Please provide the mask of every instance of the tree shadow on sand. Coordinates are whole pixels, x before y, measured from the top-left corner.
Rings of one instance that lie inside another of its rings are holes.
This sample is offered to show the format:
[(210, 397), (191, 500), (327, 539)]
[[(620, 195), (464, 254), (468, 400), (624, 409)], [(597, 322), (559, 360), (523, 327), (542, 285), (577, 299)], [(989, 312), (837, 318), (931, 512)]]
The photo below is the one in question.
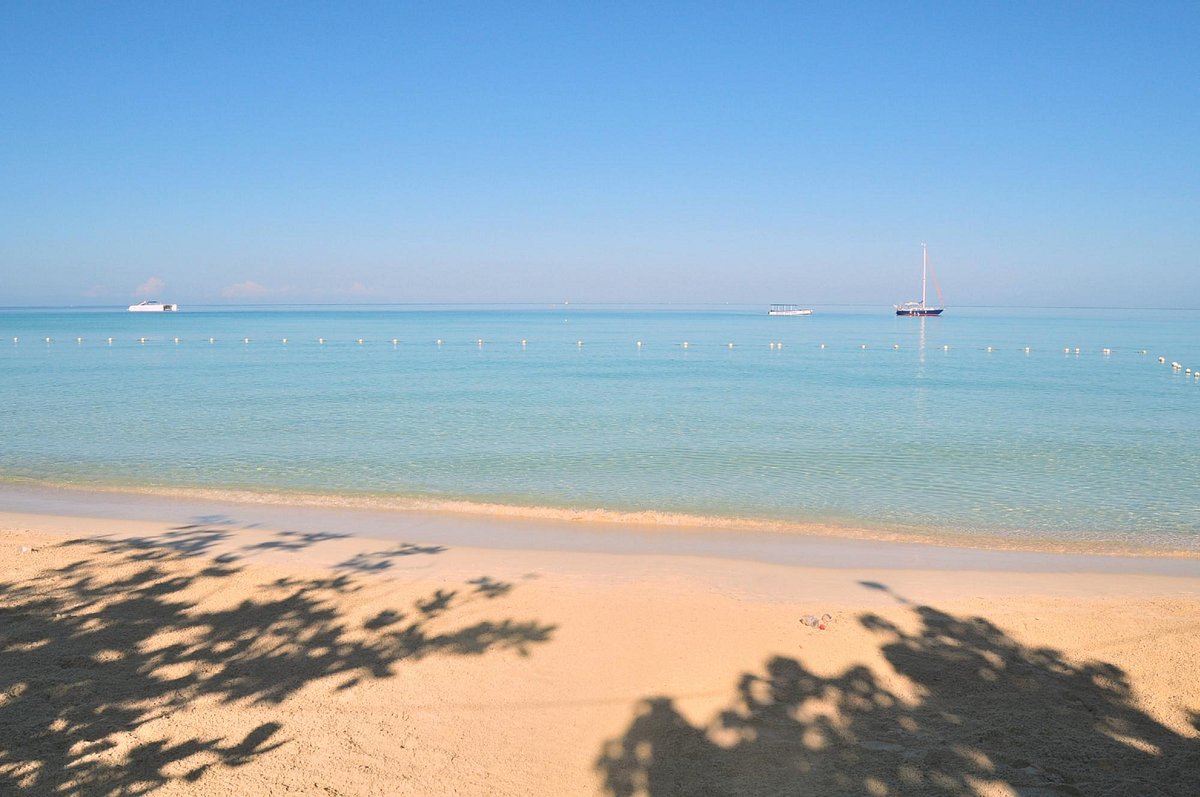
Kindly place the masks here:
[[(364, 622), (345, 616), (337, 598), (362, 587), (358, 572), (336, 572), (324, 578), (284, 578), (258, 584), (233, 554), (211, 557), (229, 538), (230, 530), (203, 523), (150, 537), (99, 542), (71, 541), (61, 547), (79, 551), (80, 558), (60, 568), (44, 569), (24, 579), (0, 582), (0, 795), (141, 795), (172, 781), (194, 781), (214, 767), (238, 767), (287, 743), (285, 729), (277, 722), (264, 722), (240, 738), (221, 738), (219, 729), (204, 738), (156, 739), (144, 726), (204, 701), (249, 705), (276, 705), (310, 683), (329, 679), (341, 690), (363, 681), (393, 677), (403, 663), (434, 655), (474, 656), (507, 649), (522, 655), (551, 638), (554, 626), (505, 618), (454, 625), (454, 611), (462, 602), (454, 592), (441, 600), (437, 620), (419, 608), (438, 596), (415, 596), (411, 607), (384, 610)], [(238, 578), (254, 597), (236, 601), (213, 599)], [(286, 535), (277, 541), (289, 550), (323, 540)], [(443, 549), (405, 550), (404, 555), (432, 555)], [(91, 557), (99, 551), (111, 555), (97, 561)]]
[(918, 631), (909, 633), (874, 613), (861, 615), (857, 622), (878, 634), (886, 661), (916, 688), (905, 696), (888, 687), (867, 667), (854, 667), (833, 678), (818, 677), (795, 659), (779, 656), (767, 661), (763, 674), (747, 673), (739, 678), (736, 701), (708, 725), (692, 725), (666, 696), (646, 699), (623, 737), (607, 742), (597, 763), (606, 791), (616, 797), (686, 795), (1018, 795), (1022, 797), (1200, 795), (1200, 740), (1177, 733), (1137, 709), (1126, 673), (1107, 662), (1069, 663), (1058, 650), (1023, 646), (984, 618), (955, 616), (932, 607), (912, 604), (898, 597), (919, 623)]

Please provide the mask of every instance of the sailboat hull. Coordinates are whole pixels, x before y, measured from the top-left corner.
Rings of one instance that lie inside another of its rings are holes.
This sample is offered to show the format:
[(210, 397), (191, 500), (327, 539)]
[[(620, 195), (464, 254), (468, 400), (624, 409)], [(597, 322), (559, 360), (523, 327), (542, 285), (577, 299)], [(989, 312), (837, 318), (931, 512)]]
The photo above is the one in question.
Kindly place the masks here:
[(895, 312), (897, 316), (938, 316), (943, 312), (944, 308), (929, 308), (903, 309), (897, 308)]

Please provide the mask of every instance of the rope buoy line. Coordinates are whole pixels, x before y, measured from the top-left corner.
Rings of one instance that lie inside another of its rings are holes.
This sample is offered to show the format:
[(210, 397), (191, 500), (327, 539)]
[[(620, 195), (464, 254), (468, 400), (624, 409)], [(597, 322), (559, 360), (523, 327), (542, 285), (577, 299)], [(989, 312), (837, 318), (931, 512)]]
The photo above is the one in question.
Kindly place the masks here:
[[(1187, 367), (1177, 360), (1170, 361), (1164, 356), (1157, 356), (1157, 363), (1171, 366), (1172, 371), (1200, 378), (1200, 367)], [(1065, 346), (1062, 350), (1064, 354), (1077, 356), (1083, 353), (1082, 347)], [(1104, 347), (1098, 350), (1101, 357), (1110, 358), (1118, 351), (1111, 347)], [(784, 341), (768, 341), (768, 350), (778, 351), (784, 348)], [(155, 342), (154, 337), (140, 336), (134, 339), (140, 346)], [(689, 349), (697, 345), (687, 339), (676, 344), (678, 348)], [(738, 344), (730, 341), (722, 344), (710, 344), (733, 351)], [(101, 339), (110, 347), (119, 340), (111, 335)], [(488, 341), (483, 338), (476, 338), (473, 342), (476, 347), (482, 349)], [(523, 338), (514, 342), (524, 350), (530, 343), (529, 339)], [(386, 340), (395, 348), (402, 344), (402, 339), (394, 337)], [(168, 339), (178, 346), (185, 343), (184, 338), (174, 336)], [(86, 343), (86, 337), (76, 335), (73, 340), (81, 347)], [(356, 344), (362, 346), (368, 345), (370, 341), (361, 337), (352, 340)], [(1016, 349), (1027, 355), (1033, 353), (1033, 347), (1026, 346)], [(1002, 350), (990, 345), (981, 350), (990, 354)], [(327, 337), (319, 337), (314, 341), (322, 346), (331, 341)], [(648, 344), (640, 339), (633, 342), (639, 351)], [(1148, 349), (1132, 349), (1139, 357), (1148, 355)], [(42, 341), (46, 344), (53, 344), (56, 339), (51, 336), (43, 336)], [(822, 342), (814, 345), (821, 350), (829, 349), (829, 344)], [(860, 343), (857, 348), (863, 352), (869, 349), (869, 343)], [(440, 348), (447, 342), (439, 337), (433, 343)], [(576, 348), (582, 350), (585, 342), (581, 339), (574, 342)], [(12, 336), (12, 345), (20, 345), (20, 336)], [(949, 352), (952, 346), (943, 343), (940, 347), (943, 352)], [(251, 337), (242, 337), (242, 344), (247, 345), (252, 343)], [(892, 351), (902, 350), (900, 343), (892, 343)], [(278, 340), (284, 345), (289, 344), (291, 338), (283, 337)], [(208, 345), (216, 344), (217, 339), (211, 336), (207, 338)]]

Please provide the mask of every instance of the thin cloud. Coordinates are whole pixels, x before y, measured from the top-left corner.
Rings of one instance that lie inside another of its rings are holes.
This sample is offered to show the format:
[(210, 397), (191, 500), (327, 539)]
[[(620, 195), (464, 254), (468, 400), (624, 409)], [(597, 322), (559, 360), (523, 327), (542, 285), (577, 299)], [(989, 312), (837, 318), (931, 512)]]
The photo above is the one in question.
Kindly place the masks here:
[(134, 292), (136, 296), (146, 296), (155, 295), (161, 292), (166, 286), (165, 281), (156, 276), (152, 276), (136, 288)]
[(223, 289), (221, 293), (222, 297), (227, 299), (260, 298), (274, 294), (279, 292), (254, 281), (250, 280), (233, 284)]

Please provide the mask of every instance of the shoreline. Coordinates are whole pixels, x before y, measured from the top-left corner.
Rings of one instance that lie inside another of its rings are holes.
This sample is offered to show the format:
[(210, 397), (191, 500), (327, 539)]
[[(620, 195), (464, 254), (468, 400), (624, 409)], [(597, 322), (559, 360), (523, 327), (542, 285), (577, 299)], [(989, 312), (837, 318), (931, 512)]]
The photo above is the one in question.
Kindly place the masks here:
[(1037, 554), (1162, 558), (1200, 561), (1200, 538), (1194, 548), (1148, 546), (1101, 539), (1033, 539), (996, 532), (920, 531), (908, 528), (874, 528), (831, 523), (696, 515), (677, 512), (562, 508), (368, 494), (343, 494), (192, 487), (86, 486), (30, 480), (0, 480), (0, 500), (20, 495), (35, 512), (39, 494), (47, 505), (90, 505), (99, 496), (134, 499), (204, 502), (226, 506), (392, 513), (398, 516), (498, 520), (510, 524), (550, 524), (579, 529), (636, 529), (645, 534), (672, 533), (703, 535), (738, 533), (767, 537), (850, 540), (865, 542)]

